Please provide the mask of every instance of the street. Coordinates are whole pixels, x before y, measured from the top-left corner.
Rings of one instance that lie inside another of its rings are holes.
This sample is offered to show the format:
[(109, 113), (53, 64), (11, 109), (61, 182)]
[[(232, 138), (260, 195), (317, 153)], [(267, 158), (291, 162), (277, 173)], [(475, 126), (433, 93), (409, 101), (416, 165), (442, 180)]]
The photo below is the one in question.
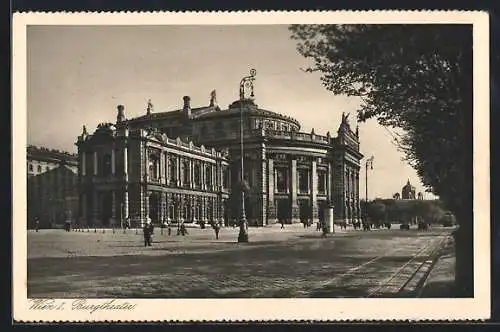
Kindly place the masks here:
[(166, 230), (155, 229), (152, 247), (144, 247), (141, 231), (129, 230), (124, 234), (122, 230), (96, 230), (68, 233), (61, 230), (42, 230), (37, 233), (30, 231), (28, 235), (28, 297), (85, 298), (282, 298), (305, 297), (419, 297), (425, 279), (441, 251), (450, 240), (451, 228), (435, 227), (429, 231), (419, 232), (415, 229), (404, 231), (398, 229), (365, 231), (337, 231), (325, 238), (313, 227), (305, 229), (295, 226), (290, 226), (281, 231), (278, 227), (249, 229), (250, 243), (237, 244), (238, 227), (221, 229), (220, 239), (216, 241), (213, 230), (189, 229), (190, 234), (186, 236), (168, 236)]

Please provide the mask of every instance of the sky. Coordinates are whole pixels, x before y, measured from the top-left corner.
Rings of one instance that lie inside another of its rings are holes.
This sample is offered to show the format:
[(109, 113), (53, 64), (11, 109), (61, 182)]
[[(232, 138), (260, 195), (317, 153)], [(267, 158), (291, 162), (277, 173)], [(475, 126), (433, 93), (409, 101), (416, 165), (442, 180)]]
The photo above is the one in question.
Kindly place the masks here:
[[(326, 135), (327, 130), (335, 136), (340, 123), (342, 112), (350, 113), (351, 128), (356, 126), (356, 109), (360, 105), (357, 98), (334, 95), (322, 86), (319, 74), (306, 73), (302, 70), (312, 63), (297, 52), (296, 41), (291, 39), (286, 25), (233, 26), (29, 26), (27, 31), (28, 113), (27, 133), (28, 144), (76, 152), (75, 142), (84, 124), (91, 133), (100, 122), (116, 122), (116, 105), (125, 105), (125, 116), (129, 118), (145, 114), (148, 98), (153, 102), (155, 112), (166, 111), (182, 108), (183, 96), (190, 95), (192, 108), (209, 105), (211, 91), (216, 89), (218, 105), (223, 109), (238, 98), (239, 82), (254, 67), (257, 71), (255, 86), (255, 102), (262, 108), (294, 117), (302, 124), (301, 131), (310, 132), (313, 128), (317, 134)], [(404, 155), (391, 143), (391, 134), (373, 120), (359, 124), (361, 151), (366, 157), (361, 162), (374, 155), (374, 168), (368, 172), (368, 199), (392, 197), (409, 179), (418, 192), (424, 190), (416, 173), (403, 159)], [(360, 177), (360, 191), (365, 199), (365, 170), (362, 166)]]

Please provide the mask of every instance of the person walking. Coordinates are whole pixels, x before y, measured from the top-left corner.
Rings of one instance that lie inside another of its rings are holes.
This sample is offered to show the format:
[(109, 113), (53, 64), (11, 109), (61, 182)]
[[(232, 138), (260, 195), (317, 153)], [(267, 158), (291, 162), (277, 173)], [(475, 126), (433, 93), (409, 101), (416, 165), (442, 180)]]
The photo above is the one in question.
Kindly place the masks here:
[(282, 220), (284, 219), (280, 220), (281, 225), (281, 229), (284, 229), (284, 220)]
[(35, 231), (38, 232), (39, 230), (39, 217), (37, 217), (39, 216), (35, 217)]
[(151, 221), (148, 217), (148, 219), (143, 228), (144, 242), (144, 246), (152, 246), (152, 234)]
[(214, 225), (215, 234), (216, 236), (216, 240), (220, 239), (219, 238), (219, 235), (220, 227), (219, 223), (216, 222)]

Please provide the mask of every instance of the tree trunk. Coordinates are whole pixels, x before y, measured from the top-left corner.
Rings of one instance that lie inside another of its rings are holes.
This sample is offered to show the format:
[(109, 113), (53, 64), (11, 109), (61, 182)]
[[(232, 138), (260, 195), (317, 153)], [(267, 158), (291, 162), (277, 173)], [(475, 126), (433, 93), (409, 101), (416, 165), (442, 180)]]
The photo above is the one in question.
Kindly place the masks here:
[(469, 203), (464, 205), (455, 216), (459, 227), (454, 233), (456, 262), (455, 269), (455, 293), (457, 297), (474, 297), (474, 262), (473, 219), (472, 206), (468, 207)]

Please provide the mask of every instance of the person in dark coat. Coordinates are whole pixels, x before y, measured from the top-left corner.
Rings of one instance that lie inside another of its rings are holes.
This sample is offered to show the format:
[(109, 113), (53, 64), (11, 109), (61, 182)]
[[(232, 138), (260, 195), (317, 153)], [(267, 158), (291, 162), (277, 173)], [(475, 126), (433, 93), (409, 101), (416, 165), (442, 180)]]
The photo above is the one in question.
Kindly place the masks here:
[(150, 223), (148, 219), (148, 222), (144, 225), (143, 229), (144, 241), (144, 246), (152, 246), (152, 228)]
[(217, 241), (219, 239), (219, 235), (220, 227), (219, 223), (215, 223), (214, 226), (214, 227), (216, 238)]

